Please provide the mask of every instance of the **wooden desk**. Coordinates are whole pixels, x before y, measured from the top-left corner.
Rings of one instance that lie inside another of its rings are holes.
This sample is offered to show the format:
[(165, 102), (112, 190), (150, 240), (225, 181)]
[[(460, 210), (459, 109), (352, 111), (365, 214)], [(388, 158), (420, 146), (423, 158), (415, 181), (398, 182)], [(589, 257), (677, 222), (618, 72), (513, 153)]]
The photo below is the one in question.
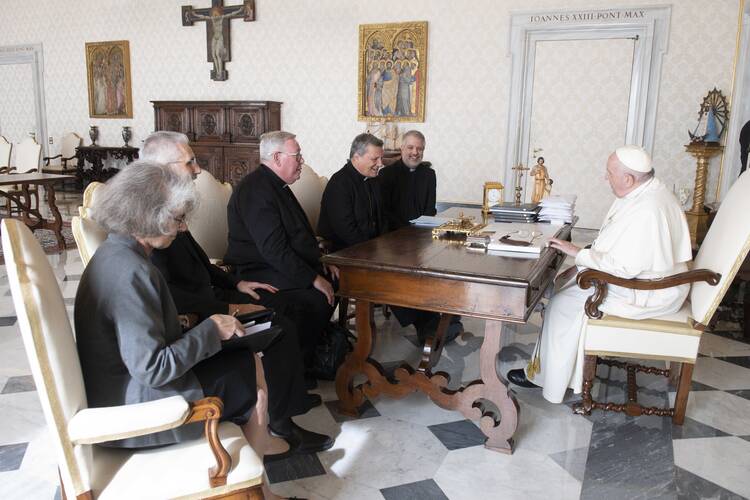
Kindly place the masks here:
[[(525, 323), (564, 260), (563, 255), (551, 249), (544, 250), (538, 259), (503, 257), (469, 250), (456, 241), (433, 240), (429, 228), (406, 227), (372, 240), (323, 257), (323, 262), (340, 267), (339, 295), (356, 299), (357, 344), (337, 372), (336, 385), (340, 412), (354, 417), (366, 398), (383, 394), (397, 399), (418, 390), (423, 392), (442, 408), (459, 411), (467, 418), (480, 420), (481, 431), (487, 436), (486, 448), (509, 453), (513, 451), (513, 436), (517, 427), (518, 405), (506, 381), (496, 373), (496, 361), (501, 345), (501, 336), (504, 322)], [(371, 355), (376, 335), (372, 311), (373, 303), (390, 304), (444, 313), (434, 339), (428, 339), (417, 371), (404, 362), (394, 373), (395, 383), (388, 380), (382, 367)], [(474, 381), (456, 391), (446, 389), (450, 378), (444, 373), (431, 373), (443, 349), (443, 338), (451, 317), (456, 314), (487, 319), (486, 330), (480, 353), (481, 380)], [(566, 224), (557, 234), (558, 238), (569, 239), (571, 226)], [(354, 377), (365, 374), (367, 382), (354, 386)], [(486, 405), (489, 400), (498, 410)]]
[[(105, 182), (119, 171), (119, 169), (103, 169), (103, 161), (110, 156), (116, 159), (127, 159), (128, 164), (138, 158), (138, 153), (139, 149), (134, 147), (116, 147), (94, 146), (80, 146), (76, 148), (77, 165), (76, 168), (76, 176), (80, 187), (83, 188), (83, 180)], [(91, 169), (85, 171), (84, 167), (86, 160), (93, 165)]]
[[(59, 210), (56, 205), (53, 184), (68, 179), (75, 179), (73, 175), (62, 175), (39, 173), (27, 173), (25, 174), (6, 174), (0, 175), (0, 196), (7, 198), (18, 207), (20, 214), (19, 218), (32, 230), (43, 229), (53, 230), (57, 239), (59, 252), (63, 251), (65, 247), (65, 242), (61, 231), (62, 227), (62, 220)], [(47, 220), (41, 213), (39, 207), (32, 209), (29, 189), (30, 185), (44, 186), (48, 205), (53, 217), (52, 221)], [(14, 192), (6, 186), (21, 186), (20, 195)]]

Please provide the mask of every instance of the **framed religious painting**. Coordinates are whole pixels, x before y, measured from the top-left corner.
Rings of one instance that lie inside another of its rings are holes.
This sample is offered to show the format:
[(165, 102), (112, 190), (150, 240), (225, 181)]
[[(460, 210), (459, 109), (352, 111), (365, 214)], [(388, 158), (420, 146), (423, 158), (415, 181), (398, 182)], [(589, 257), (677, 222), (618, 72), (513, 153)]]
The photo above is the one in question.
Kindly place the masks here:
[(127, 40), (122, 41), (93, 42), (85, 44), (87, 72), (89, 107), (89, 113), (92, 118), (133, 118), (129, 45)]
[(358, 121), (386, 121), (423, 122), (425, 110), (425, 95), (427, 71), (427, 21), (415, 22), (363, 25), (359, 26), (358, 102)]

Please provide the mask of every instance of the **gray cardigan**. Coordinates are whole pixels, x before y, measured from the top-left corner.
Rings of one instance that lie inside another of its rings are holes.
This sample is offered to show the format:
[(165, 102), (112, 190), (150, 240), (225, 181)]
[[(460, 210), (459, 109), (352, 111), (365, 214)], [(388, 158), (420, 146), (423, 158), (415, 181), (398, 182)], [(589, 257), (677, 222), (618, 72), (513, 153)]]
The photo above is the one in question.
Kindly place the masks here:
[[(217, 353), (221, 347), (215, 324), (207, 319), (183, 335), (177, 316), (177, 312), (167, 284), (161, 274), (151, 263), (142, 247), (132, 237), (110, 234), (106, 241), (100, 246), (83, 273), (75, 301), (75, 325), (77, 348), (79, 353), (89, 408), (145, 402), (180, 394), (190, 401), (204, 397), (201, 387), (191, 369), (195, 364)], [(203, 432), (201, 423), (149, 435), (108, 443), (113, 446), (133, 448), (169, 444), (198, 437)]]

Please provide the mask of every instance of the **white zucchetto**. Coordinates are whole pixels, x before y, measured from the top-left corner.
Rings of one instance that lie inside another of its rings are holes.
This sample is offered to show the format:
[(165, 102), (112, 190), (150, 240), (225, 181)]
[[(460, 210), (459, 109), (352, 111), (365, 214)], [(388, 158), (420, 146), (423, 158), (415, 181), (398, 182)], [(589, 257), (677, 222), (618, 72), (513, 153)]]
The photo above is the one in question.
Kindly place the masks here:
[(634, 171), (646, 173), (650, 172), (652, 169), (652, 160), (650, 156), (642, 147), (634, 145), (627, 145), (618, 148), (615, 150), (615, 154), (620, 162), (625, 166)]

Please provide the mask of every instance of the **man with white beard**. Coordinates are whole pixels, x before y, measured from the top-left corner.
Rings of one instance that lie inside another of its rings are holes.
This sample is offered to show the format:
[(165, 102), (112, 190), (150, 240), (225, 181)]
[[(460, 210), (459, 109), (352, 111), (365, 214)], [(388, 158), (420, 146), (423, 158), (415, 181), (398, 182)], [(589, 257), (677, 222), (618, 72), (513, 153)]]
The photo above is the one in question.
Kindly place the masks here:
[[(624, 278), (655, 279), (686, 271), (692, 256), (687, 222), (678, 201), (662, 182), (655, 178), (649, 154), (639, 146), (622, 146), (610, 155), (606, 167), (606, 177), (616, 198), (605, 218), (599, 234), (590, 249), (582, 249), (569, 242), (555, 239), (551, 240), (550, 246), (574, 258), (578, 269), (588, 268), (598, 270)], [(543, 397), (554, 404), (562, 402), (568, 387), (580, 394), (582, 387), (584, 329), (586, 318), (583, 305), (592, 291), (580, 289), (572, 279), (554, 295), (548, 306), (542, 332), (527, 368), (508, 371), (508, 380), (523, 387), (543, 387)], [(643, 319), (674, 313), (680, 309), (689, 292), (690, 284), (659, 290), (631, 290), (610, 284), (607, 297), (600, 308), (605, 314), (634, 319)]]

